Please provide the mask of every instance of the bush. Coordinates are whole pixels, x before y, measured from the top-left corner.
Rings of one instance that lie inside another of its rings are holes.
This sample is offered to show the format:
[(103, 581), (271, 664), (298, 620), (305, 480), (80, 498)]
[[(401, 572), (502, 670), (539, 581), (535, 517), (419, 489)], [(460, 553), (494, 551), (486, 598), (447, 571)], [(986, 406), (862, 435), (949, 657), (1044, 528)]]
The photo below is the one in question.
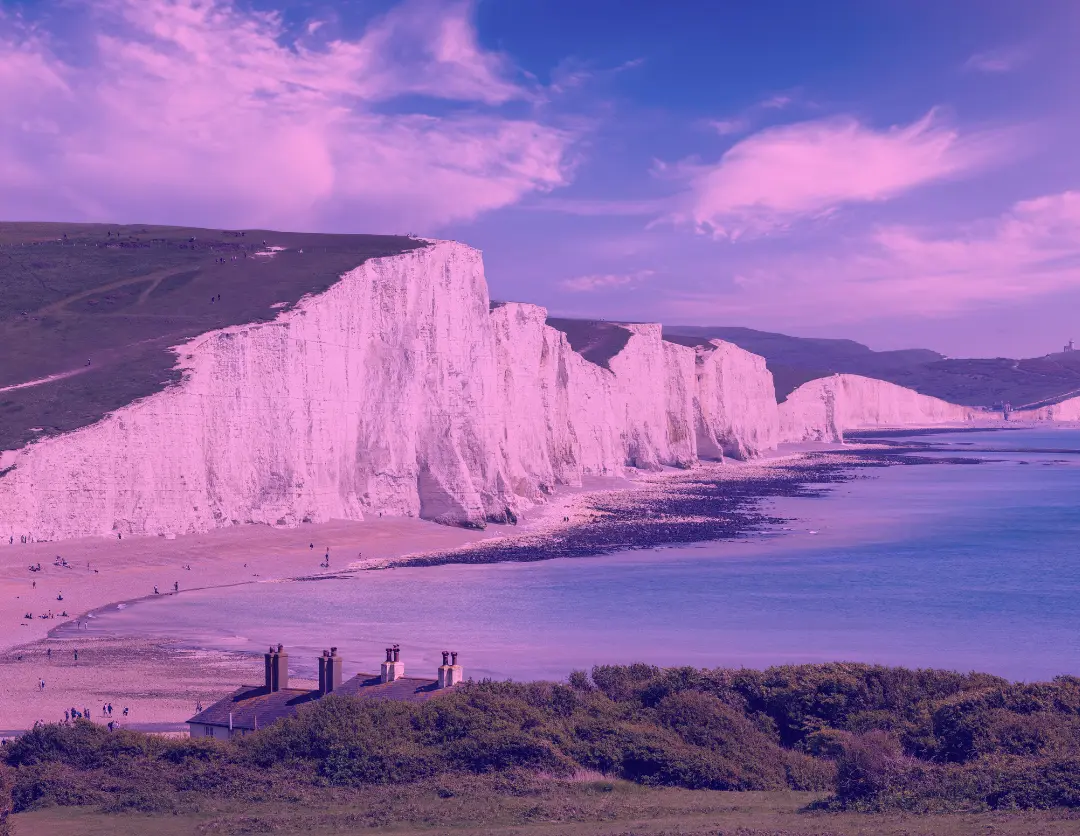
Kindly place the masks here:
[(875, 806), (879, 798), (890, 795), (903, 785), (907, 765), (899, 744), (894, 737), (883, 731), (874, 731), (861, 735), (847, 735), (841, 738), (841, 749), (836, 765), (836, 796), (843, 806)]
[(1068, 676), (1040, 684), (1011, 684), (995, 677), (848, 664), (782, 666), (764, 671), (663, 669), (647, 665), (603, 666), (572, 674), (568, 683), (473, 683), (420, 705), (332, 696), (304, 705), (297, 715), (235, 741), (171, 740), (123, 731), (111, 732), (87, 722), (38, 727), (2, 750), (8, 771), (0, 774), (0, 808), (7, 797), (16, 811), (52, 804), (107, 804), (109, 810), (169, 811), (183, 798), (214, 795), (255, 801), (324, 788), (438, 780), (440, 786), (491, 772), (512, 788), (587, 770), (648, 785), (739, 790), (835, 788), (835, 805), (856, 810), (1080, 807), (1080, 680)]
[(11, 836), (11, 830), (9, 817), (12, 812), (12, 793), (14, 786), (15, 775), (13, 771), (4, 765), (0, 765), (0, 836)]

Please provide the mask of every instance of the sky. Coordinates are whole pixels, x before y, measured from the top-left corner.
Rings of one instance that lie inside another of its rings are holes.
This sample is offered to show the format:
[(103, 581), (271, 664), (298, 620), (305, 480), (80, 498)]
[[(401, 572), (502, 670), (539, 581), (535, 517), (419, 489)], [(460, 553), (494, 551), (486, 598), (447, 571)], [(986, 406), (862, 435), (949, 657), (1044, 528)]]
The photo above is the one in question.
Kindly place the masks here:
[(483, 250), (492, 298), (539, 303), (555, 314), (678, 324), (737, 325), (806, 336), (854, 338), (877, 349), (927, 347), (952, 356), (1040, 356), (1080, 337), (1080, 55), (1080, 4), (1070, 0), (744, 0), (477, 0), (347, 0), (0, 0), (0, 219), (151, 223), (342, 232), (406, 232), (461, 241)]

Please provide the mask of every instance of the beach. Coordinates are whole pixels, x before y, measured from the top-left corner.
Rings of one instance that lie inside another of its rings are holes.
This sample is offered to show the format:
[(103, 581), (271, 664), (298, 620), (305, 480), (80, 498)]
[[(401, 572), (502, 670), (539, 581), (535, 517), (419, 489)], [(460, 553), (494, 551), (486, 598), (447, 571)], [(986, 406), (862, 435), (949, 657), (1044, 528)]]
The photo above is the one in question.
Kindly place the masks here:
[[(738, 520), (725, 513), (709, 519), (677, 512), (653, 519), (653, 525), (691, 526), (697, 539), (738, 535), (746, 525), (767, 523), (754, 504), (768, 485), (796, 486), (796, 471), (808, 454), (796, 451), (756, 461), (704, 465), (689, 471), (670, 469), (618, 479), (587, 479), (581, 487), (562, 488), (522, 516), (518, 525), (490, 525), (482, 531), (445, 526), (412, 518), (377, 518), (360, 522), (336, 521), (293, 528), (250, 525), (175, 537), (86, 538), (60, 542), (2, 544), (0, 554), (0, 734), (9, 734), (41, 721), (59, 721), (71, 707), (92, 709), (92, 719), (105, 722), (100, 704), (112, 701), (115, 721), (152, 730), (179, 729), (200, 700), (204, 705), (238, 686), (261, 681), (261, 660), (248, 654), (201, 653), (135, 637), (82, 637), (80, 628), (102, 608), (156, 595), (182, 595), (186, 591), (330, 575), (403, 565), (502, 560), (513, 550), (529, 549), (530, 559), (576, 532), (592, 532), (581, 548), (601, 549), (596, 533), (607, 527), (610, 536), (615, 509), (628, 520), (658, 511), (690, 481), (707, 482), (739, 496), (744, 512)], [(608, 547), (615, 550), (629, 534), (616, 532)], [(126, 719), (116, 713), (123, 704), (130, 708)], [(482, 544), (494, 550), (474, 552)], [(330, 568), (321, 565), (329, 552)]]
[[(269, 584), (291, 579), (321, 579), (392, 567), (422, 571), (426, 566), (534, 561), (747, 538), (751, 534), (778, 531), (785, 520), (769, 514), (766, 500), (820, 495), (825, 485), (847, 481), (855, 469), (916, 462), (919, 443), (894, 442), (803, 446), (750, 462), (708, 463), (686, 470), (634, 473), (627, 479), (590, 479), (582, 487), (561, 489), (520, 517), (518, 525), (491, 525), (483, 531), (449, 527), (415, 519), (381, 518), (360, 522), (334, 522), (291, 528), (243, 526), (167, 539), (160, 537), (91, 538), (57, 543), (7, 544), (0, 547), (0, 681), (0, 734), (9, 734), (39, 721), (60, 721), (68, 709), (90, 707), (92, 719), (104, 722), (100, 705), (113, 703), (113, 720), (146, 730), (180, 730), (199, 702), (205, 705), (243, 684), (258, 684), (262, 679), (261, 659), (248, 652), (221, 653), (179, 648), (170, 641), (133, 636), (106, 636), (84, 630), (103, 609), (145, 598), (183, 593), (238, 585)], [(117, 716), (120, 705), (129, 707), (128, 717)], [(27, 566), (39, 564), (41, 572), (29, 572)], [(322, 565), (329, 551), (329, 569)]]

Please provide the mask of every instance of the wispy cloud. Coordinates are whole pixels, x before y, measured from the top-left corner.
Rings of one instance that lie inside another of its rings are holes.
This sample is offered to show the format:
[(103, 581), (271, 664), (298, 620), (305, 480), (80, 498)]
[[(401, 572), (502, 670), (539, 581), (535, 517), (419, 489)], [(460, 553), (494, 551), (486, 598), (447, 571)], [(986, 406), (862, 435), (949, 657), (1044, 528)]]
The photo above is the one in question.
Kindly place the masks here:
[(562, 288), (574, 292), (591, 292), (616, 288), (624, 288), (635, 285), (651, 277), (654, 273), (650, 270), (642, 270), (631, 273), (615, 274), (598, 274), (586, 275), (564, 280), (559, 284)]
[(1032, 55), (1032, 50), (1026, 46), (1013, 46), (973, 54), (964, 64), (964, 69), (971, 71), (990, 73), (1008, 73), (1016, 70), (1028, 62)]
[(724, 120), (710, 120), (708, 124), (715, 132), (721, 136), (727, 136), (742, 133), (746, 131), (750, 128), (750, 120), (745, 118), (733, 118)]
[(533, 210), (555, 212), (586, 217), (627, 216), (654, 216), (670, 208), (670, 200), (665, 198), (627, 199), (599, 199), (542, 197), (530, 202), (526, 207)]
[(918, 186), (967, 173), (998, 159), (1012, 146), (1008, 133), (979, 133), (963, 136), (957, 129), (945, 126), (933, 111), (913, 124), (876, 130), (848, 117), (791, 124), (764, 130), (737, 143), (715, 163), (685, 162), (658, 172), (685, 182), (688, 188), (670, 219), (694, 225), (697, 229), (732, 240), (745, 236), (759, 236), (783, 230), (796, 221), (828, 215), (846, 204), (884, 201)]
[(721, 136), (731, 136), (749, 131), (770, 111), (777, 111), (785, 109), (795, 102), (795, 93), (791, 94), (775, 94), (755, 103), (735, 116), (725, 119), (710, 120), (706, 122), (707, 126)]
[[(478, 46), (470, 3), (408, 0), (372, 22), (359, 38), (329, 40), (317, 25), (290, 36), (278, 14), (257, 12), (225, 0), (86, 0), (77, 7), (86, 18), (75, 46), (9, 18), (0, 42), (0, 211), (10, 218), (41, 216), (356, 230), (422, 229), (472, 217), (566, 183), (571, 173), (568, 154), (573, 132), (533, 119), (509, 116), (504, 104), (533, 98), (535, 92), (518, 82), (507, 58)], [(425, 109), (423, 98), (444, 102), (436, 109)]]
[(830, 252), (786, 253), (742, 265), (729, 290), (696, 291), (675, 296), (670, 303), (671, 316), (700, 321), (737, 310), (761, 312), (766, 304), (773, 321), (797, 323), (809, 316), (819, 323), (858, 321), (873, 315), (906, 316), (939, 316), (955, 314), (977, 305), (1015, 302), (1080, 287), (1080, 193), (1070, 191), (1018, 202), (1000, 216), (963, 225), (943, 234), (911, 226), (894, 225), (877, 228), (867, 237)]

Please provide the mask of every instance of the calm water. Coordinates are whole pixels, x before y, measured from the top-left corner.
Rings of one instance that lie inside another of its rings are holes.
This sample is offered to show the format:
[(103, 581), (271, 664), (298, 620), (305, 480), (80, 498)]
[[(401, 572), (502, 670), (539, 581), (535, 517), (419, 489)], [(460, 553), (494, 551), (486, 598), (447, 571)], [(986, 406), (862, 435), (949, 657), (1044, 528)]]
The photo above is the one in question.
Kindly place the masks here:
[(788, 499), (774, 506), (782, 515), (795, 518), (788, 531), (751, 541), (643, 551), (605, 557), (518, 564), (385, 570), (340, 580), (259, 584), (184, 594), (99, 612), (94, 631), (172, 636), (191, 646), (233, 650), (260, 650), (272, 641), (288, 645), (294, 669), (310, 675), (317, 651), (334, 643), (346, 657), (346, 672), (377, 669), (383, 646), (400, 642), (410, 672), (433, 675), (442, 648), (460, 650), (468, 675), (518, 679), (555, 678), (596, 663), (641, 661), (702, 666), (759, 666), (789, 662), (849, 660), (988, 671), (1024, 680), (1080, 672), (1080, 431), (1059, 429), (923, 437), (959, 450), (1024, 448), (1025, 452), (972, 454), (1002, 460), (974, 466), (934, 465), (870, 470), (821, 499)]

